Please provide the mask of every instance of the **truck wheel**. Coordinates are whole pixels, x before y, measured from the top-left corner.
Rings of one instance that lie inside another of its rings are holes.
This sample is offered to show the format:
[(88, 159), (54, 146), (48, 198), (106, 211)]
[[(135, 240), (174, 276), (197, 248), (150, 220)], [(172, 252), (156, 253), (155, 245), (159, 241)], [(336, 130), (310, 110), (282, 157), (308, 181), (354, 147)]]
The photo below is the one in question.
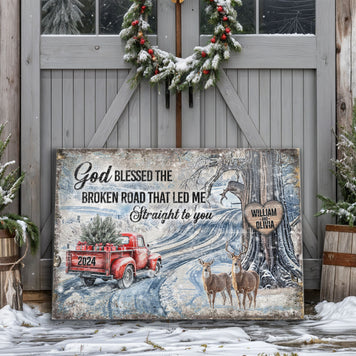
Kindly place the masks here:
[(160, 273), (161, 269), (161, 262), (159, 261), (157, 261), (154, 273), (154, 276), (156, 276)]
[(125, 270), (123, 275), (122, 279), (118, 280), (118, 284), (119, 288), (124, 289), (129, 288), (132, 284), (134, 280), (134, 272), (133, 267), (132, 265), (128, 265)]
[(84, 285), (87, 286), (93, 286), (94, 282), (95, 282), (95, 278), (92, 278), (85, 277), (81, 278), (83, 282)]

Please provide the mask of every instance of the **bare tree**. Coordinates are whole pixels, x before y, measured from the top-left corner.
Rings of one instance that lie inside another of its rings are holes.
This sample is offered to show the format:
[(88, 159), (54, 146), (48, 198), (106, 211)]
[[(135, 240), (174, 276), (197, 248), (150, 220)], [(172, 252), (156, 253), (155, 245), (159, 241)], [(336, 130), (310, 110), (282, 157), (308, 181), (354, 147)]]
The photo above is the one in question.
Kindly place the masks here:
[[(207, 198), (211, 196), (212, 187), (225, 172), (232, 171), (236, 172), (237, 181), (231, 180), (221, 194), (221, 204), (229, 191), (241, 201), (241, 207), (243, 214), (247, 204), (254, 202), (263, 205), (267, 202), (273, 200), (279, 201), (283, 207), (283, 211), (287, 213), (287, 206), (285, 197), (281, 155), (283, 151), (275, 150), (259, 150), (247, 149), (242, 151), (241, 155), (237, 157), (232, 153), (207, 155), (199, 160), (195, 170), (186, 185), (194, 184), (202, 189), (205, 189)], [(264, 235), (250, 227), (244, 217), (243, 222), (243, 230), (236, 232), (241, 239), (240, 243), (248, 242), (248, 249), (242, 264), (244, 270), (254, 270), (260, 275), (260, 286), (270, 288), (291, 286), (295, 285), (293, 278), (297, 279), (302, 277), (302, 270), (294, 251), (288, 214), (284, 213), (282, 220), (277, 229), (268, 235)], [(297, 158), (293, 149), (287, 152), (291, 159), (291, 163), (295, 165)]]

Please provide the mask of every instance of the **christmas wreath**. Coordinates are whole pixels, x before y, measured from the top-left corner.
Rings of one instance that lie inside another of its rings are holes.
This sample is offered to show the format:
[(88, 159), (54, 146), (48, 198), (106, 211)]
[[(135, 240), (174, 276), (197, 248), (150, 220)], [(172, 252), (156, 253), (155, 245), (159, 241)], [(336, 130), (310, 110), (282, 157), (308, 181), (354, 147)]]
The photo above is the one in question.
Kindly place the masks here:
[(170, 83), (169, 90), (174, 91), (182, 91), (189, 87), (195, 87), (207, 89), (215, 85), (218, 78), (219, 67), (222, 61), (229, 59), (231, 50), (240, 52), (241, 48), (239, 43), (233, 38), (232, 33), (241, 31), (242, 27), (236, 19), (237, 14), (234, 7), (241, 4), (241, 0), (205, 0), (207, 4), (205, 10), (209, 18), (209, 22), (214, 25), (214, 31), (209, 43), (205, 47), (198, 46), (194, 48), (194, 53), (186, 58), (179, 58), (150, 44), (147, 35), (150, 31), (150, 26), (148, 22), (148, 17), (152, 8), (152, 0), (132, 0), (133, 3), (125, 15), (120, 36), (126, 42), (124, 60), (131, 63), (137, 67), (136, 75), (132, 78), (133, 84), (137, 84), (142, 78), (147, 78), (153, 85), (168, 79)]

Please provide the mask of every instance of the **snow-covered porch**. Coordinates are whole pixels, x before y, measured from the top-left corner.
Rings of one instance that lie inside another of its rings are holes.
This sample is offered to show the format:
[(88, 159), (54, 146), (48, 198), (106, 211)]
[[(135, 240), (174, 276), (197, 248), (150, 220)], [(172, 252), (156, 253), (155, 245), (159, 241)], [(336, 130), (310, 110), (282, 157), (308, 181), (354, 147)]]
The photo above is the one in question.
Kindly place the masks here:
[(43, 313), (25, 304), (24, 311), (14, 311), (7, 306), (0, 310), (0, 355), (43, 355), (47, 354), (64, 355), (114, 355), (121, 354), (140, 355), (150, 352), (161, 355), (195, 355), (199, 354), (214, 355), (299, 355), (352, 355), (356, 354), (356, 297), (349, 297), (338, 303), (321, 302), (314, 307), (308, 309), (311, 314), (306, 315), (305, 320), (300, 322), (276, 321), (188, 322), (148, 322), (136, 321), (126, 322), (66, 321), (51, 321), (49, 313)]

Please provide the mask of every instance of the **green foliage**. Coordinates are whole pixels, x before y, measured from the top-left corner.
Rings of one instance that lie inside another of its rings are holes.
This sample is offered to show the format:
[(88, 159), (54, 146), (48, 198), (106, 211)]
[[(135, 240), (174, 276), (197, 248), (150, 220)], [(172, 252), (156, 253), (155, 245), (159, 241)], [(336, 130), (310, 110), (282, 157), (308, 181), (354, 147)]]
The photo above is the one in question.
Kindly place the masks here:
[[(25, 175), (24, 173), (20, 173), (18, 169), (8, 172), (8, 168), (15, 163), (14, 161), (2, 163), (2, 157), (10, 141), (10, 134), (4, 141), (0, 139), (0, 211), (13, 202), (24, 179)], [(39, 232), (37, 227), (30, 219), (14, 214), (6, 214), (0, 217), (0, 229), (9, 231), (8, 232), (15, 237), (15, 241), (21, 248), (28, 237), (32, 253), (34, 253), (38, 247), (39, 243)], [(0, 137), (4, 130), (5, 124), (0, 124)]]
[(132, 85), (136, 85), (144, 78), (149, 79), (151, 84), (156, 84), (168, 80), (169, 88), (172, 92), (185, 90), (189, 87), (204, 89), (215, 86), (217, 82), (221, 63), (229, 59), (231, 51), (241, 51), (241, 46), (232, 35), (243, 30), (236, 18), (237, 14), (235, 7), (242, 4), (240, 0), (223, 0), (215, 1), (205, 0), (206, 4), (205, 10), (213, 27), (213, 34), (208, 44), (203, 47), (199, 46), (195, 47), (192, 55), (184, 59), (175, 56), (156, 47), (151, 46), (146, 34), (150, 32), (150, 26), (147, 19), (151, 12), (152, 6), (152, 0), (132, 0), (133, 4), (125, 14), (120, 37), (126, 41), (124, 60), (138, 67), (135, 75), (132, 79)]
[(26, 217), (13, 214), (8, 214), (0, 218), (0, 229), (7, 230), (10, 234), (14, 236), (16, 242), (21, 248), (23, 245), (27, 238), (29, 238), (30, 247), (33, 254), (35, 253), (39, 245), (39, 232), (38, 228), (31, 220)]
[(354, 226), (356, 225), (356, 105), (354, 105), (353, 112), (353, 117), (351, 130), (342, 129), (341, 132), (337, 137), (337, 146), (340, 153), (340, 159), (332, 160), (333, 166), (333, 173), (336, 177), (343, 199), (339, 201), (334, 201), (329, 198), (318, 194), (318, 198), (322, 201), (322, 208), (317, 215), (318, 216), (326, 214), (330, 214), (337, 217), (339, 223)]
[(80, 32), (77, 25), (83, 26), (82, 19), (83, 13), (81, 9), (84, 5), (78, 0), (43, 0), (42, 13), (42, 25), (44, 34), (79, 34)]
[(83, 224), (81, 227), (82, 231), (81, 236), (81, 241), (86, 242), (90, 245), (94, 245), (98, 243), (104, 243), (102, 244), (111, 243), (118, 244), (119, 235), (116, 229), (116, 225), (111, 217), (107, 217), (103, 220), (98, 214), (92, 220), (92, 221), (85, 225)]
[[(10, 141), (10, 134), (4, 141), (0, 139), (0, 201), (0, 211), (2, 211), (5, 207), (11, 203), (16, 196), (21, 184), (24, 179), (24, 173), (19, 174), (19, 170), (15, 169), (8, 173), (8, 168), (15, 163), (14, 161), (2, 163), (2, 157)], [(1, 123), (0, 128), (0, 136), (2, 135), (5, 125)]]

